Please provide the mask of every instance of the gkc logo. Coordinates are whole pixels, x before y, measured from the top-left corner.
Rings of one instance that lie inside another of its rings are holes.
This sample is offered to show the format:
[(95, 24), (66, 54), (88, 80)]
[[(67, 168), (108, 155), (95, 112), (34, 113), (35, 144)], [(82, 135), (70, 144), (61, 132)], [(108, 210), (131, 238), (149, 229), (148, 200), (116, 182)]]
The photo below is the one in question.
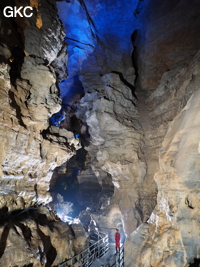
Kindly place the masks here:
[[(6, 6), (3, 11), (4, 16), (7, 17), (17, 17), (18, 14), (21, 17), (31, 17), (33, 14), (34, 13), (29, 11), (34, 9), (30, 6), (22, 7), (24, 6), (22, 6), (18, 8), (16, 6), (12, 7), (10, 6)], [(29, 10), (28, 14), (27, 15), (27, 10)]]

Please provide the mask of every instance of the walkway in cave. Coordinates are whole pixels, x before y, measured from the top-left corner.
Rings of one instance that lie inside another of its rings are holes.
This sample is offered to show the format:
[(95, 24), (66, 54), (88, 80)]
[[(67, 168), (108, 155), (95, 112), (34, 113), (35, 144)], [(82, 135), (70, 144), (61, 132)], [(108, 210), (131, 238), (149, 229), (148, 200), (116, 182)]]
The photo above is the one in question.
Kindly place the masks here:
[(115, 244), (113, 243), (109, 243), (108, 235), (103, 233), (99, 233), (98, 236), (101, 234), (101, 238), (96, 241), (95, 239), (90, 238), (90, 246), (80, 253), (76, 255), (72, 258), (58, 265), (58, 267), (68, 267), (66, 266), (75, 267), (82, 267), (80, 266), (89, 267), (124, 267), (124, 247), (125, 246), (121, 245), (120, 250), (120, 252), (116, 254), (115, 251)]
[[(100, 259), (96, 259), (92, 264), (91, 267), (115, 267), (115, 266), (119, 267), (123, 267), (124, 265), (124, 256), (123, 245), (121, 248), (121, 253), (116, 255), (115, 252), (115, 247), (114, 243), (110, 243), (112, 244), (109, 244), (109, 249), (107, 253), (102, 257)], [(121, 257), (121, 262), (120, 260)]]

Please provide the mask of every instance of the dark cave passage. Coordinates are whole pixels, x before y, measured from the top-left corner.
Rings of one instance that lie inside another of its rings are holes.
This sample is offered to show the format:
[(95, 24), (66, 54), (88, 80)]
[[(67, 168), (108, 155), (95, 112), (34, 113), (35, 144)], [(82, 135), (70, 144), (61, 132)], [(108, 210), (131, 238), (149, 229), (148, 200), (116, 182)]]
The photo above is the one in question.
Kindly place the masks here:
[(64, 202), (67, 207), (71, 207), (70, 206), (69, 202), (73, 204), (72, 210), (71, 208), (63, 210), (62, 209), (62, 205), (58, 205), (57, 210), (59, 214), (68, 212), (71, 215), (69, 216), (74, 218), (78, 216), (81, 210), (85, 209), (85, 206), (80, 204), (77, 200), (76, 195), (79, 189), (79, 183), (77, 178), (79, 171), (84, 170), (86, 166), (85, 166), (87, 158), (87, 152), (83, 149), (79, 149), (76, 154), (76, 155), (72, 157), (69, 161), (60, 167), (56, 170), (57, 174), (56, 180), (55, 182), (51, 187), (51, 191), (54, 197), (54, 202), (58, 201), (57, 200), (57, 194), (60, 194), (63, 198), (63, 204)]
[(189, 267), (199, 267), (200, 265), (200, 259), (195, 258), (193, 262), (193, 263), (190, 264)]
[(100, 185), (95, 174), (89, 166), (90, 164), (90, 159), (88, 154), (86, 150), (82, 148), (78, 150), (75, 156), (74, 156), (67, 162), (58, 168), (54, 172), (54, 182), (51, 183), (51, 189), (50, 191), (53, 197), (53, 202), (52, 204), (54, 208), (59, 214), (63, 213), (73, 218), (77, 217), (80, 213), (82, 211), (88, 208), (93, 212), (98, 212), (101, 206), (106, 200), (106, 199), (111, 197), (114, 191), (111, 177), (107, 176), (103, 181), (102, 185)]

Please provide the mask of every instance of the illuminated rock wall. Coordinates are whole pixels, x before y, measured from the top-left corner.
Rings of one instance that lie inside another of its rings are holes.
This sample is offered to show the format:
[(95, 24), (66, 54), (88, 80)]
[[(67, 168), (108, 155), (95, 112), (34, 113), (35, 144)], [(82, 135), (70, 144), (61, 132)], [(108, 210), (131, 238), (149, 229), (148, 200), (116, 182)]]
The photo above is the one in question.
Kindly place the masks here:
[[(32, 223), (27, 219), (23, 227), (20, 220), (14, 225), (15, 215), (11, 212), (31, 207), (38, 208), (38, 204), (47, 203), (52, 199), (48, 191), (56, 176), (52, 177), (53, 170), (71, 158), (80, 146), (78, 139), (73, 136), (78, 132), (82, 146), (88, 153), (88, 161), (84, 169), (78, 172), (76, 177), (80, 187), (76, 197), (89, 211), (100, 227), (119, 228), (123, 237), (128, 236), (125, 246), (126, 258), (126, 266), (156, 267), (163, 266), (179, 266), (186, 267), (195, 258), (199, 258), (198, 235), (198, 213), (199, 121), (198, 117), (199, 87), (199, 35), (199, 3), (195, 0), (189, 3), (185, 0), (172, 2), (155, 0), (143, 1), (98, 1), (57, 1), (58, 13), (66, 30), (66, 34), (57, 17), (56, 5), (53, 0), (42, 1), (32, 1), (26, 3), (34, 7), (34, 17), (27, 19), (8, 20), (1, 17), (2, 28), (0, 36), (3, 41), (0, 47), (1, 71), (0, 81), (1, 89), (1, 100), (0, 139), (2, 151), (0, 158), (1, 166), (0, 170), (1, 210), (2, 221), (0, 255), (9, 267), (8, 257), (17, 246), (16, 240), (18, 236), (22, 237), (18, 252), (19, 267), (29, 263), (35, 264), (34, 259), (38, 257), (37, 264), (57, 264), (65, 258), (63, 251), (70, 251), (68, 258), (78, 251), (76, 236), (71, 239), (69, 227), (59, 222), (55, 222), (56, 217), (41, 208)], [(74, 110), (70, 116), (74, 116), (78, 125), (68, 125), (67, 108)], [(65, 248), (56, 242), (64, 232), (68, 237)], [(23, 244), (33, 245), (31, 257), (28, 251), (22, 251)], [(50, 221), (54, 220), (52, 228), (62, 230), (52, 233)], [(83, 232), (83, 242), (79, 250), (86, 245), (86, 238)], [(69, 60), (67, 60), (65, 40), (68, 45)], [(59, 124), (63, 120), (62, 129), (54, 126)], [(33, 236), (31, 243), (29, 241), (30, 230)], [(45, 215), (47, 219), (42, 220), (40, 214)], [(58, 97), (57, 83), (61, 93)], [(37, 252), (37, 241), (41, 245)], [(49, 121), (50, 117), (52, 124), (50, 128)], [(67, 62), (68, 74), (68, 80), (66, 69)], [(48, 258), (51, 253), (54, 258)], [(49, 239), (51, 245), (47, 246)], [(70, 250), (73, 242), (74, 248)]]
[[(163, 174), (164, 170), (168, 173), (168, 167), (163, 167), (162, 158), (163, 147), (170, 131), (170, 124), (187, 104), (190, 98), (198, 89), (198, 80), (196, 72), (198, 57), (194, 58), (199, 49), (199, 25), (198, 2), (194, 1), (190, 4), (183, 0), (171, 3), (159, 0), (131, 2), (130, 12), (134, 9), (132, 21), (126, 11), (127, 25), (126, 31), (130, 41), (126, 38), (120, 23), (124, 20), (123, 11), (125, 6), (121, 7), (121, 14), (118, 9), (120, 5), (109, 2), (106, 7), (109, 15), (103, 10), (104, 2), (96, 2), (94, 7), (89, 2), (85, 2), (94, 23), (92, 27), (89, 22), (83, 25), (84, 31), (76, 35), (75, 42), (83, 40), (92, 46), (87, 50), (80, 46), (84, 53), (83, 59), (78, 52), (75, 61), (77, 48), (70, 50), (74, 59), (71, 63), (76, 69), (86, 93), (77, 106), (77, 117), (87, 124), (90, 137), (90, 145), (85, 148), (91, 156), (91, 164), (100, 184), (102, 179), (98, 173), (100, 169), (111, 174), (115, 190), (114, 195), (107, 206), (102, 209), (101, 215), (93, 214), (100, 225), (109, 225), (109, 227), (118, 227), (128, 235), (133, 231), (126, 244), (126, 266), (145, 266), (184, 266), (198, 256), (198, 247), (194, 238), (194, 248), (190, 247), (192, 236), (188, 246), (181, 229), (186, 229), (186, 223), (174, 226), (177, 234), (170, 232), (172, 218), (162, 215), (170, 213), (171, 215), (177, 211), (177, 196), (175, 192), (171, 193), (169, 182), (162, 177), (168, 174)], [(96, 39), (82, 36), (85, 32), (89, 33), (92, 28), (95, 34)], [(137, 100), (131, 95), (131, 84), (135, 85)], [(179, 185), (175, 182), (172, 189), (182, 194)], [(170, 178), (176, 181), (176, 171), (171, 172), (170, 166)], [(171, 235), (171, 241), (163, 234), (166, 229)], [(131, 38), (134, 49), (130, 65), (131, 47)], [(184, 221), (182, 213), (180, 208), (178, 220)], [(157, 189), (158, 191), (156, 211), (151, 214), (156, 204)], [(77, 21), (73, 21), (72, 25), (76, 24), (76, 30), (79, 19), (77, 14)], [(164, 229), (158, 235), (156, 227)], [(129, 69), (132, 80), (125, 74)], [(194, 154), (194, 161), (198, 166), (198, 159)], [(186, 197), (184, 192), (181, 197), (184, 203)], [(81, 5), (79, 1), (78, 8), (80, 15)], [(130, 59), (123, 62), (123, 56)], [(63, 6), (72, 5), (63, 2)], [(133, 65), (136, 71), (128, 67)], [(196, 175), (190, 173), (191, 179)], [(118, 31), (111, 29), (113, 25)], [(116, 18), (119, 13), (120, 21)], [(112, 70), (116, 74), (109, 74)], [(185, 137), (180, 135), (181, 141)], [(149, 222), (138, 226), (145, 221)], [(185, 178), (181, 176), (182, 183)], [(153, 238), (149, 242), (151, 234)], [(73, 5), (77, 7), (74, 0)], [(179, 131), (178, 127), (174, 132)], [(186, 199), (186, 203), (191, 201)], [(106, 29), (105, 24), (109, 25)], [(130, 111), (131, 115), (126, 112)], [(168, 197), (172, 202), (168, 201)]]
[[(164, 74), (156, 91), (150, 95), (149, 99), (154, 101), (155, 104), (158, 100), (160, 105), (155, 108), (151, 115), (155, 118), (162, 115), (161, 110), (173, 104), (174, 110), (178, 115), (168, 124), (167, 131), (162, 142), (159, 154), (159, 169), (155, 174), (154, 178), (158, 186), (157, 204), (149, 220), (130, 235), (126, 242), (126, 262), (127, 266), (132, 266), (131, 259), (136, 259), (135, 266), (187, 266), (188, 263), (192, 263), (195, 258), (199, 258), (199, 248), (198, 244), (199, 226), (199, 213), (198, 208), (199, 196), (199, 130), (199, 85), (199, 53), (198, 53), (187, 67), (177, 68)], [(171, 114), (169, 109), (165, 114), (165, 119), (170, 120)]]
[(137, 62), (138, 70), (137, 90), (139, 111), (141, 115), (140, 122), (143, 127), (144, 144), (143, 148), (144, 152), (143, 156), (147, 164), (147, 172), (146, 179), (151, 180), (147, 177), (153, 177), (157, 183), (158, 189), (157, 204), (149, 220), (134, 231), (126, 241), (126, 266), (187, 266), (199, 257), (199, 248), (195, 237), (199, 230), (197, 226), (199, 220), (197, 215), (193, 215), (194, 210), (189, 203), (195, 199), (198, 203), (197, 191), (198, 193), (198, 180), (197, 176), (199, 160), (198, 151), (198, 138), (197, 121), (199, 108), (196, 99), (198, 99), (199, 83), (198, 75), (199, 69), (199, 45), (198, 41), (199, 27), (198, 4), (195, 0), (191, 6), (185, 1), (181, 1), (171, 4), (166, 1), (158, 4), (157, 1), (148, 1), (144, 30), (139, 30), (135, 41), (136, 49), (135, 58)]
[[(63, 163), (73, 155), (75, 150), (71, 148), (72, 144), (74, 148), (79, 146), (78, 141), (74, 138), (73, 133), (62, 130), (50, 128), (49, 134), (44, 135), (42, 131), (47, 129), (49, 125), (49, 119), (51, 115), (59, 110), (61, 102), (58, 96), (58, 90), (56, 86), (56, 71), (50, 66), (46, 66), (45, 59), (37, 54), (33, 45), (32, 49), (33, 53), (25, 56), (22, 50), (22, 40), (21, 44), (9, 43), (5, 44), (1, 44), (1, 54), (2, 62), (1, 67), (2, 71), (1, 80), (1, 144), (2, 149), (1, 160), (1, 192), (11, 195), (16, 199), (24, 199), (24, 205), (29, 205), (36, 202), (41, 203), (41, 201), (49, 202), (50, 196), (48, 192), (50, 178), (55, 167)], [(55, 58), (63, 44), (62, 35), (60, 40), (54, 50), (56, 50)], [(25, 47), (28, 42), (29, 47), (35, 38), (33, 35), (32, 38), (25, 37)], [(1, 206), (6, 205), (7, 198), (3, 197)], [(40, 31), (37, 38), (43, 39), (43, 31)], [(60, 27), (59, 31), (64, 33), (62, 26), (58, 24), (56, 28)], [(16, 208), (23, 208), (15, 203)], [(17, 29), (13, 30), (13, 34), (17, 33)], [(54, 9), (54, 15), (56, 18), (56, 9)], [(53, 33), (56, 36), (58, 29)], [(6, 19), (2, 18), (2, 24)], [(45, 20), (45, 13), (42, 18)], [(52, 47), (48, 48), (51, 52)], [(32, 29), (37, 27), (34, 25)], [(8, 27), (5, 23), (5, 28)]]
[[(49, 203), (52, 198), (49, 192), (50, 183), (54, 169), (66, 161), (75, 154), (75, 150), (80, 147), (79, 141), (75, 139), (73, 133), (54, 127), (49, 127), (49, 118), (61, 108), (61, 100), (58, 95), (57, 82), (66, 75), (66, 45), (63, 40), (65, 33), (62, 26), (57, 17), (56, 7), (54, 1), (43, 1), (38, 10), (34, 8), (34, 16), (29, 19), (10, 19), (3, 17), (2, 12), (0, 19), (1, 24), (0, 65), (0, 144), (1, 148), (0, 163), (0, 266), (47, 266), (56, 265), (84, 249), (87, 244), (87, 236), (83, 228), (75, 229), (79, 226), (70, 227), (61, 221), (49, 210), (40, 206)], [(42, 26), (39, 30), (37, 12), (40, 12), (40, 17), (42, 21)]]
[[(91, 160), (87, 170), (79, 173), (78, 178), (83, 190), (78, 193), (79, 202), (87, 203), (88, 207), (95, 207), (92, 212), (99, 222), (100, 226), (116, 227), (111, 218), (107, 219), (107, 214), (113, 214), (113, 209), (118, 211), (117, 217), (121, 218), (119, 222), (121, 229), (129, 234), (142, 222), (148, 218), (155, 205), (156, 187), (152, 175), (150, 180), (144, 181), (146, 172), (146, 162), (140, 159), (140, 147), (142, 143), (141, 128), (138, 119), (139, 114), (136, 107), (136, 97), (134, 93), (134, 82), (136, 77), (131, 56), (133, 51), (132, 37), (131, 36), (135, 29), (139, 15), (144, 5), (141, 1), (130, 1), (125, 4), (114, 1), (74, 1), (70, 2), (60, 1), (57, 4), (59, 16), (62, 21), (67, 33), (65, 39), (68, 45), (69, 58), (68, 63), (69, 78), (59, 85), (64, 106), (76, 102), (81, 98), (80, 103), (73, 106), (76, 115), (83, 125), (80, 134), (85, 136), (88, 132), (90, 136), (88, 140), (90, 144), (83, 148), (89, 152)], [(102, 188), (110, 183), (110, 177), (106, 173), (111, 175), (115, 188), (114, 197), (110, 200), (104, 195), (105, 199), (104, 203), (98, 200), (98, 204), (102, 203), (100, 210), (95, 208), (99, 205), (93, 200), (87, 201), (83, 196), (90, 195), (90, 190), (96, 182)], [(79, 78), (81, 85), (76, 82)], [(86, 96), (80, 96), (84, 92)]]

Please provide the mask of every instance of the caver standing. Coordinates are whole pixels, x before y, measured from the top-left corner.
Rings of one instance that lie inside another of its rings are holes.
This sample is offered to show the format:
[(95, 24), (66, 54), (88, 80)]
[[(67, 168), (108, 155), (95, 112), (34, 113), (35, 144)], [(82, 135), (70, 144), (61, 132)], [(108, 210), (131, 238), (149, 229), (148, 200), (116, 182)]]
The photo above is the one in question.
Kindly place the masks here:
[(119, 229), (116, 229), (115, 236), (115, 242), (116, 252), (117, 254), (120, 250), (120, 236)]

